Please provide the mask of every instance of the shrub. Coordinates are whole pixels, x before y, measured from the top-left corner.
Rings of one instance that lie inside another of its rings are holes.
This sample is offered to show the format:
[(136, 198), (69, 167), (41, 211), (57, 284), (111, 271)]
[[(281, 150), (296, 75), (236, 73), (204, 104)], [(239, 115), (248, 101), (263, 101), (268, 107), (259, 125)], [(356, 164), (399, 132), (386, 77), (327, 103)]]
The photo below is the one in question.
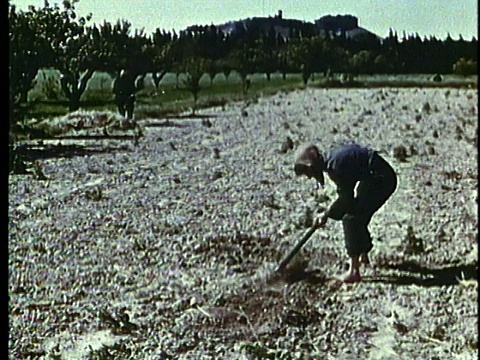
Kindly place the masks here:
[(46, 96), (47, 100), (59, 100), (60, 86), (58, 77), (52, 74), (50, 75), (45, 75), (44, 81), (42, 83), (42, 93)]
[(453, 72), (458, 75), (468, 76), (469, 75), (474, 75), (478, 73), (477, 68), (477, 62), (470, 59), (466, 60), (465, 58), (460, 58), (453, 66)]

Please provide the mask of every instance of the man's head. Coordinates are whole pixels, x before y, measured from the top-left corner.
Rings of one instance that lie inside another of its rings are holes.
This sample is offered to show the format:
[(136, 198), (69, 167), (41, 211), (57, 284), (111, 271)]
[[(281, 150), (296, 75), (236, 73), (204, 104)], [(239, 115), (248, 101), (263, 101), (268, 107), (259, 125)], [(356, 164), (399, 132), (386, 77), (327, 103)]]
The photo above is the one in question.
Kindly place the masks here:
[(309, 145), (301, 147), (297, 150), (295, 160), (294, 170), (297, 176), (305, 175), (309, 178), (315, 178), (322, 187), (324, 186), (324, 177), (323, 172), (325, 169), (325, 164), (323, 156), (315, 145)]

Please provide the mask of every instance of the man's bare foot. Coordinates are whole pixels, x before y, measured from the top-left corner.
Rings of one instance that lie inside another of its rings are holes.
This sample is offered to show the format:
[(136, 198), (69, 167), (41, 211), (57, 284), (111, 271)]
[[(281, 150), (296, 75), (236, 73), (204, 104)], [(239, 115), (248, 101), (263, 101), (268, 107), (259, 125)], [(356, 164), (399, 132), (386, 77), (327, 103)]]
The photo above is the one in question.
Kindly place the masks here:
[(338, 278), (339, 280), (345, 283), (356, 283), (361, 281), (361, 277), (359, 272), (347, 272), (347, 273), (343, 275)]

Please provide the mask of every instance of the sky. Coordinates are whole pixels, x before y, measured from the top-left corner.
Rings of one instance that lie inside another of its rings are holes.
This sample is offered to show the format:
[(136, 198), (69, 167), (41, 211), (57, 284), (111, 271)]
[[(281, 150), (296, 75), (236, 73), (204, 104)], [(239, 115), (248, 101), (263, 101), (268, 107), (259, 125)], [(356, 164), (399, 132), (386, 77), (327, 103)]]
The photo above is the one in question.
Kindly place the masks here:
[[(477, 16), (479, 3), (475, 0), (341, 0), (334, 1), (322, 0), (226, 0), (220, 1), (208, 0), (81, 0), (76, 5), (77, 15), (84, 16), (92, 12), (92, 23), (102, 23), (104, 19), (110, 22), (115, 22), (119, 19), (128, 20), (134, 29), (144, 29), (147, 34), (152, 33), (155, 29), (180, 31), (191, 25), (218, 25), (230, 21), (241, 20), (252, 17), (273, 16), (282, 10), (283, 18), (300, 20), (311, 22), (325, 15), (352, 15), (358, 18), (360, 26), (382, 37), (387, 37), (390, 28), (397, 31), (400, 38), (404, 30), (407, 35), (417, 33), (422, 37), (432, 35), (444, 40), (448, 33), (456, 40), (460, 34), (468, 41), (474, 36), (478, 38), (477, 32), (478, 26)], [(28, 6), (43, 7), (45, 0), (10, 0), (10, 3), (15, 4), (18, 8), (26, 10)], [(50, 0), (50, 4), (61, 3), (61, 0)]]

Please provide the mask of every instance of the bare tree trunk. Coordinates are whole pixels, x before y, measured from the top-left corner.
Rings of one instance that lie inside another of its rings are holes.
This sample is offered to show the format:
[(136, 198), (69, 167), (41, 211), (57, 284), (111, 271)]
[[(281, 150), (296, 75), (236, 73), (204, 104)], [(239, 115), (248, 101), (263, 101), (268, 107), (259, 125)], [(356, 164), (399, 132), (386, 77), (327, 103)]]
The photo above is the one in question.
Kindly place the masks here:
[(302, 73), (302, 78), (304, 86), (307, 86), (308, 80), (310, 76), (310, 72), (309, 74), (308, 72), (304, 70)]
[(69, 111), (75, 111), (79, 109), (80, 105), (80, 99), (86, 89), (88, 82), (94, 74), (95, 70), (89, 69), (81, 76), (79, 72), (71, 73), (73, 72), (62, 73), (61, 81), (61, 85), (62, 89), (66, 96), (69, 100)]
[(160, 82), (166, 74), (167, 72), (168, 71), (164, 70), (160, 72), (156, 72), (152, 73), (152, 77), (154, 81), (155, 85), (158, 91), (159, 87), (159, 84)]
[(135, 87), (137, 91), (143, 90), (145, 87), (145, 83), (144, 81), (147, 74), (148, 73), (143, 73), (145, 74), (141, 74), (139, 78), (137, 79), (135, 83)]

